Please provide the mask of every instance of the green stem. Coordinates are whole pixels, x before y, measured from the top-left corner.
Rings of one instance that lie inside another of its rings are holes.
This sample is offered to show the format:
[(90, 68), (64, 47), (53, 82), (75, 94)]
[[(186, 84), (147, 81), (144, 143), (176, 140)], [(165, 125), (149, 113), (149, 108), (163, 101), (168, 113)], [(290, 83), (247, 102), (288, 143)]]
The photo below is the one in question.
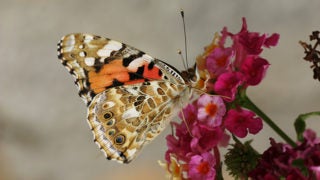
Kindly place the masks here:
[(297, 146), (295, 142), (285, 133), (261, 110), (245, 95), (245, 93), (241, 96), (242, 101), (241, 104), (242, 106), (251, 110), (257, 114), (257, 115), (263, 119), (265, 123), (266, 123), (282, 138), (289, 144), (293, 147), (295, 147)]

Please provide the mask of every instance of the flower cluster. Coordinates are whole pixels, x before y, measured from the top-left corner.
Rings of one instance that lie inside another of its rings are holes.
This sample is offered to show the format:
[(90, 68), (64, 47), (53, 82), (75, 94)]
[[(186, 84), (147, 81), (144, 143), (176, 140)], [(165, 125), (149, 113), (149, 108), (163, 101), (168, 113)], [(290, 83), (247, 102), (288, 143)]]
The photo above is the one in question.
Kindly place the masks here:
[(249, 173), (249, 177), (256, 179), (263, 179), (276, 180), (282, 177), (288, 179), (302, 180), (315, 179), (320, 179), (320, 138), (316, 138), (316, 133), (310, 129), (308, 129), (303, 133), (304, 137), (304, 141), (296, 147), (292, 148), (289, 144), (277, 143), (271, 137), (270, 141), (271, 147), (264, 152), (256, 168)]
[[(241, 94), (245, 93), (248, 86), (254, 86), (259, 84), (264, 77), (269, 66), (268, 61), (260, 56), (264, 47), (268, 48), (277, 44), (279, 38), (278, 34), (267, 35), (254, 32), (248, 32), (246, 21), (243, 17), (243, 23), (241, 31), (234, 35), (225, 28), (222, 30), (220, 35), (216, 34), (212, 43), (205, 48), (205, 52), (197, 58), (197, 67), (201, 78), (206, 80), (206, 94), (204, 94), (197, 100), (187, 105), (182, 111), (179, 116), (183, 120), (180, 124), (176, 123), (172, 123), (176, 133), (167, 136), (167, 141), (168, 149), (166, 153), (166, 166), (172, 178), (183, 179), (213, 179), (220, 175), (219, 169), (221, 164), (218, 146), (227, 146), (230, 138), (227, 132), (229, 132), (233, 135), (240, 138), (246, 137), (248, 133), (255, 134), (259, 132), (262, 128), (262, 119), (252, 111), (241, 105)], [(230, 39), (232, 44), (226, 48), (226, 41)]]

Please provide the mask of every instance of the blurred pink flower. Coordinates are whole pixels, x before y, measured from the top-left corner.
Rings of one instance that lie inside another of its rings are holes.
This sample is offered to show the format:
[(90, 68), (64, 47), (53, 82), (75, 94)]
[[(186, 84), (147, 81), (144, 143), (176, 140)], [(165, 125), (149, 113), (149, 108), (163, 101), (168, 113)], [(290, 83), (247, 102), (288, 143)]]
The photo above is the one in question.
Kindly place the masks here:
[(315, 174), (315, 178), (319, 180), (320, 178), (320, 166), (311, 166), (310, 168), (313, 172)]
[(211, 75), (211, 77), (215, 77), (220, 75), (220, 74), (225, 72), (228, 71), (228, 67), (230, 63), (231, 58), (233, 55), (233, 53), (232, 48), (226, 48), (216, 47), (208, 56), (206, 60), (206, 67), (207, 69)]
[[(282, 178), (291, 180), (300, 179), (298, 180), (320, 179), (320, 144), (309, 143), (314, 141), (316, 138), (311, 130), (305, 130), (310, 132), (304, 134), (313, 134), (311, 139), (311, 141), (307, 139), (296, 147), (291, 147), (290, 145), (282, 143), (276, 143), (274, 139), (270, 138), (271, 147), (268, 148), (262, 155), (257, 166), (249, 173), (249, 177), (254, 179), (258, 179), (270, 175), (274, 176), (278, 178)], [(300, 163), (296, 163), (294, 166), (295, 161)]]
[(303, 132), (303, 136), (306, 141), (311, 147), (317, 144), (320, 144), (320, 138), (316, 136), (316, 134), (313, 130), (309, 129), (307, 129)]

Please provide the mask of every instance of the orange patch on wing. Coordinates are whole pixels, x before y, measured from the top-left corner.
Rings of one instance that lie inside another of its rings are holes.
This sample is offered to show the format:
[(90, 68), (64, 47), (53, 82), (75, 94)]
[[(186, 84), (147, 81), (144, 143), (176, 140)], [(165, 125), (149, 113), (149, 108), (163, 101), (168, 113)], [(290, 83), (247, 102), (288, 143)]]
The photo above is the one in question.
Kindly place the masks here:
[(120, 60), (114, 60), (112, 61), (108, 64), (103, 65), (101, 69), (97, 72), (91, 70), (88, 74), (88, 78), (90, 85), (90, 87), (96, 94), (101, 92), (105, 90), (105, 89), (113, 84), (114, 79), (124, 83), (128, 81), (129, 81), (129, 76), (128, 71), (122, 64), (122, 59), (118, 59)]
[(147, 79), (161, 79), (161, 76), (159, 74), (160, 69), (154, 66), (152, 69), (148, 69), (148, 64), (145, 64), (144, 67), (143, 77)]

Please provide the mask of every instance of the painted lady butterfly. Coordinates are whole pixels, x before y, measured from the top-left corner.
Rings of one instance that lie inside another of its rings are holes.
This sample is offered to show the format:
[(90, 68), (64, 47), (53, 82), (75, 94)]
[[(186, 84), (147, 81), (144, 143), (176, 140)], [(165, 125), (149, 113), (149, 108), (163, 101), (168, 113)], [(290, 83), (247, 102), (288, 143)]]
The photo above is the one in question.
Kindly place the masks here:
[(181, 73), (170, 65), (158, 59), (153, 58), (147, 54), (137, 49), (113, 40), (94, 35), (77, 33), (79, 34), (70, 34), (62, 38), (58, 45), (58, 56), (62, 63), (75, 78), (75, 82), (79, 89), (79, 94), (86, 103), (88, 108), (87, 119), (93, 133), (95, 142), (104, 153), (107, 159), (116, 160), (123, 163), (128, 163), (134, 159), (143, 146), (154, 139), (166, 126), (172, 117), (178, 113), (181, 109), (189, 100), (193, 93), (198, 89), (202, 89), (199, 76), (195, 67)]

